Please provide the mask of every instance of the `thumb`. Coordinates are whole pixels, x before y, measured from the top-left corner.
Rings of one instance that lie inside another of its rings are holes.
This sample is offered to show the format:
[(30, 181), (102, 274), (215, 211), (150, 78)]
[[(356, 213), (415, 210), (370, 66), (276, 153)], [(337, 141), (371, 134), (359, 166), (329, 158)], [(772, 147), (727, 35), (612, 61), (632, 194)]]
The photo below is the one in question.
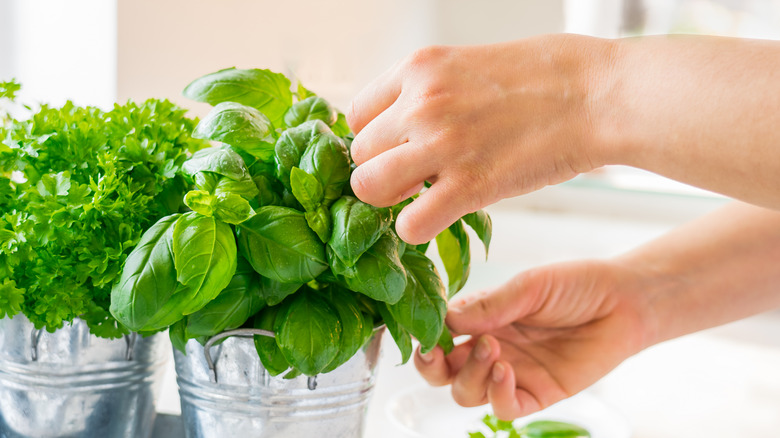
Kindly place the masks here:
[(507, 325), (537, 311), (541, 307), (544, 278), (534, 272), (524, 272), (516, 276), (504, 284), (492, 290), (480, 292), (455, 301), (450, 304), (446, 320), (448, 327), (458, 334), (466, 334), (477, 335), (488, 332)]

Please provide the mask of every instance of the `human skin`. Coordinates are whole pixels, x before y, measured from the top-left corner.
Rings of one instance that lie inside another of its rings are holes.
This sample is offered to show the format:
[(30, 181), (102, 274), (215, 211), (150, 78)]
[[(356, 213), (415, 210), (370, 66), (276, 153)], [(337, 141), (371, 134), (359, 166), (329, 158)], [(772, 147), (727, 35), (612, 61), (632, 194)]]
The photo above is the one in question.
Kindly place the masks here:
[(743, 203), (736, 203), (683, 226), (633, 251), (613, 259), (566, 262), (537, 268), (521, 273), (502, 287), (453, 302), (448, 313), (447, 324), (456, 334), (471, 335), (471, 339), (446, 356), (439, 347), (424, 356), (417, 353), (413, 361), (423, 377), (435, 386), (451, 384), (453, 398), (464, 407), (491, 403), (497, 417), (509, 420), (532, 413), (580, 391), (594, 383), (628, 357), (656, 343), (775, 308), (780, 307), (780, 268), (780, 212)]
[(416, 353), (414, 361), (423, 376), (434, 385), (451, 384), (454, 400), (467, 407), (490, 402), (499, 418), (510, 419), (533, 412), (586, 388), (631, 355), (655, 343), (780, 306), (776, 285), (780, 280), (780, 144), (780, 42), (709, 37), (671, 36), (608, 40), (569, 35), (552, 35), (487, 46), (426, 48), (401, 61), (369, 85), (354, 99), (347, 117), (356, 136), (351, 149), (357, 167), (350, 182), (359, 199), (377, 206), (389, 206), (419, 191), (426, 180), (433, 185), (400, 213), (395, 226), (400, 237), (411, 244), (426, 242), (463, 215), (502, 199), (527, 193), (608, 164), (625, 164), (743, 200), (616, 259), (562, 263), (529, 270), (498, 289), (452, 304), (446, 321), (455, 332), (473, 337), (445, 358), (439, 347), (424, 357)]
[(355, 96), (346, 118), (356, 135), (351, 150), (358, 167), (352, 174), (351, 186), (359, 199), (377, 206), (390, 206), (419, 191), (427, 180), (433, 185), (401, 212), (395, 223), (399, 237), (411, 244), (425, 243), (461, 216), (502, 199), (527, 193), (608, 164), (630, 165), (761, 206), (780, 209), (780, 152), (777, 138), (780, 125), (780, 42), (697, 36), (670, 36), (609, 40), (572, 35), (549, 35), (493, 45), (461, 47), (431, 47), (417, 51), (388, 70)]

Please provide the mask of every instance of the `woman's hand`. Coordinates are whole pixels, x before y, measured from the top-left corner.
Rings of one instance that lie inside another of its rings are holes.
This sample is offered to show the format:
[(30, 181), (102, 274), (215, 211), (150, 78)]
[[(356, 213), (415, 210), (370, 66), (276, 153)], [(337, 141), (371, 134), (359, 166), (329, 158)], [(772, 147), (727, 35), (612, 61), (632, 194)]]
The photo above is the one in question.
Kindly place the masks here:
[(447, 324), (457, 334), (473, 336), (471, 340), (456, 347), (450, 355), (445, 356), (439, 347), (424, 356), (416, 353), (414, 361), (422, 376), (431, 384), (437, 386), (451, 384), (453, 398), (460, 404), (468, 407), (491, 403), (498, 418), (509, 420), (535, 412), (582, 390), (595, 382), (625, 359), (648, 345), (655, 336), (655, 328), (642, 276), (632, 269), (617, 262), (578, 262), (554, 265), (522, 273), (498, 289), (453, 303), (448, 313)]
[(534, 412), (588, 387), (631, 355), (650, 345), (771, 309), (780, 308), (780, 268), (780, 212), (741, 203), (732, 203), (612, 260), (561, 263), (524, 272), (496, 290), (452, 303), (446, 323), (455, 333), (472, 336), (472, 340), (458, 346), (446, 358), (438, 347), (425, 357), (415, 354), (415, 364), (423, 376), (433, 385), (451, 384), (454, 400), (467, 407), (490, 402), (499, 418), (510, 419)]
[(599, 89), (594, 79), (601, 75), (600, 68), (608, 65), (611, 43), (605, 40), (569, 35), (554, 35), (494, 45), (469, 47), (433, 47), (421, 50), (399, 63), (369, 85), (353, 100), (347, 119), (356, 136), (351, 148), (353, 160), (359, 165), (351, 180), (354, 192), (362, 201), (378, 206), (393, 205), (420, 191), (425, 180), (433, 186), (400, 213), (396, 224), (399, 237), (412, 244), (427, 242), (460, 217), (504, 198), (525, 193), (566, 180), (603, 164), (594, 136), (592, 110)]
[(352, 175), (352, 189), (361, 200), (377, 206), (390, 206), (418, 192), (427, 180), (433, 186), (401, 212), (396, 223), (399, 236), (413, 245), (428, 241), (461, 216), (499, 200), (558, 183), (607, 163), (633, 166), (758, 205), (780, 210), (778, 127), (780, 123), (780, 42), (701, 36), (663, 36), (615, 40), (604, 40), (573, 35), (548, 35), (495, 45), (464, 47), (436, 47), (420, 50), (375, 80), (354, 99), (347, 118), (356, 135), (351, 151), (358, 168)]

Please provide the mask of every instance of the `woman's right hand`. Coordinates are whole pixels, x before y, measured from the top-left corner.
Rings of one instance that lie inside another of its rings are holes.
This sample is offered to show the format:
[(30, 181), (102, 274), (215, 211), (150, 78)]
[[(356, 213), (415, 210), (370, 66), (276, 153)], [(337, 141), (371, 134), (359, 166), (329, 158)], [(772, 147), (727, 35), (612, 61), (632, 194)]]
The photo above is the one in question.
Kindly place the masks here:
[(518, 195), (566, 180), (604, 164), (593, 127), (595, 100), (599, 96), (601, 69), (609, 66), (611, 41), (572, 35), (550, 35), (499, 44), (467, 47), (432, 47), (421, 50), (397, 64), (369, 85), (353, 100), (347, 119), (356, 135), (351, 147), (352, 157), (358, 167), (353, 173), (351, 183), (355, 194), (363, 201), (376, 206), (392, 206), (419, 191), (426, 180), (433, 185), (400, 213), (396, 225), (399, 237), (412, 244), (427, 242), (460, 217), (504, 198)]

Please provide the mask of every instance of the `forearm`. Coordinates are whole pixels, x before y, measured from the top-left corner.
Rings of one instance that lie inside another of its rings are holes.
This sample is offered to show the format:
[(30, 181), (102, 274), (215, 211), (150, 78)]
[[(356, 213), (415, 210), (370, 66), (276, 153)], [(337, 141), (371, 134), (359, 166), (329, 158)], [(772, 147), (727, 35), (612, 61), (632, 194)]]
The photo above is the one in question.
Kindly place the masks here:
[(598, 70), (599, 92), (595, 93), (594, 115), (606, 155), (602, 161), (608, 164), (623, 164), (641, 168), (684, 182), (752, 203), (780, 209), (780, 68), (780, 42), (696, 36), (658, 36), (614, 41), (611, 62)]
[(640, 273), (640, 292), (648, 302), (648, 345), (780, 307), (780, 212), (740, 203), (736, 203), (683, 226), (619, 258), (619, 262)]

